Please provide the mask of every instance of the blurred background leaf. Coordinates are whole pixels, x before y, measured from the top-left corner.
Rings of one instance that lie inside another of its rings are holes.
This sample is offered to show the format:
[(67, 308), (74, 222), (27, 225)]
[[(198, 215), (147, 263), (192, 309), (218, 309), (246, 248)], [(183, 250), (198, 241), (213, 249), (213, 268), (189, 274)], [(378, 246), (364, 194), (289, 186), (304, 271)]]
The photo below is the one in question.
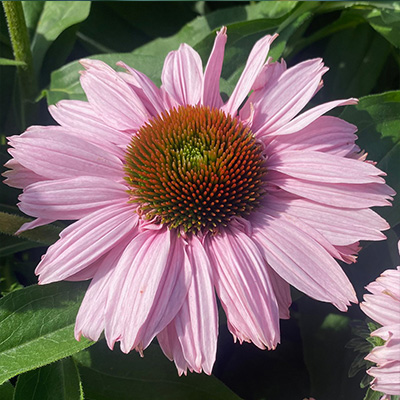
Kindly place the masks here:
[(73, 358), (77, 361), (85, 395), (86, 400), (131, 400), (133, 392), (136, 400), (146, 400), (150, 399), (165, 400), (173, 399), (178, 400), (240, 400), (240, 398), (227, 388), (224, 384), (214, 377), (203, 374), (190, 374), (180, 377), (178, 376), (175, 365), (166, 358), (157, 344), (152, 345), (145, 350), (143, 359), (135, 352), (125, 354), (118, 350), (114, 351), (109, 350), (103, 339), (86, 351), (76, 354)]

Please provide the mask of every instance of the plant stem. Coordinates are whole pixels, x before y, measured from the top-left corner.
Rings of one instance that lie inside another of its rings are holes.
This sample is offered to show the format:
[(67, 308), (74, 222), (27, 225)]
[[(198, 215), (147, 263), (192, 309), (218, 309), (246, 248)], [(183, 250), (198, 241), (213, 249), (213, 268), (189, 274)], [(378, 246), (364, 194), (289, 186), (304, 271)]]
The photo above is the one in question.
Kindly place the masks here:
[(21, 1), (3, 1), (2, 4), (4, 9), (15, 60), (25, 63), (23, 65), (17, 67), (19, 79), (21, 97), (22, 102), (33, 101), (37, 93), (37, 83), (34, 71), (32, 55), (30, 48), (30, 42), (27, 29)]

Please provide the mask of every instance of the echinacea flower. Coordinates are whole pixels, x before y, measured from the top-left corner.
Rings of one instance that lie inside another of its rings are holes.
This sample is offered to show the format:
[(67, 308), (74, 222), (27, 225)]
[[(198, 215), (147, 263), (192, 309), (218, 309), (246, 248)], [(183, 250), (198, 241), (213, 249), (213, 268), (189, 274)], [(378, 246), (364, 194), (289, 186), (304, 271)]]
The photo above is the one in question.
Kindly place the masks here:
[[(383, 340), (385, 344), (374, 347), (365, 359), (377, 364), (366, 372), (373, 377), (371, 384), (372, 389), (388, 395), (400, 395), (400, 266), (396, 269), (389, 269), (385, 271), (373, 282), (369, 284), (366, 288), (371, 294), (364, 295), (364, 301), (359, 305), (365, 314), (382, 326), (378, 329), (372, 332), (370, 336), (379, 338)], [(399, 253), (400, 251), (400, 241), (399, 243)], [(387, 395), (387, 399), (391, 399)]]
[(216, 355), (218, 323), (216, 293), (227, 316), (228, 328), (236, 340), (252, 342), (261, 349), (273, 349), (280, 342), (279, 318), (289, 318), (290, 284), (317, 300), (333, 303), (341, 311), (357, 300), (352, 285), (335, 259), (354, 262), (359, 240), (382, 240), (389, 225), (369, 207), (388, 205), (394, 192), (385, 184), (382, 172), (358, 153), (354, 126), (336, 117), (322, 115), (335, 107), (356, 103), (355, 99), (330, 101), (298, 115), (322, 85), (322, 76), (327, 70), (321, 59), (312, 59), (287, 68), (285, 62), (266, 61), (269, 48), (276, 36), (265, 36), (255, 44), (234, 90), (226, 104), (221, 98), (219, 84), (226, 40), (226, 27), (218, 32), (204, 72), (199, 54), (185, 43), (165, 58), (160, 89), (144, 74), (120, 62), (127, 72), (117, 72), (102, 62), (94, 60), (81, 60), (84, 69), (80, 81), (89, 101), (61, 101), (49, 110), (60, 126), (33, 126), (21, 135), (9, 137), (13, 159), (8, 162), (7, 184), (23, 189), (18, 208), (37, 219), (21, 228), (28, 229), (57, 220), (77, 220), (62, 232), (58, 241), (49, 248), (36, 270), (41, 284), (64, 280), (92, 280), (77, 316), (75, 335), (97, 340), (103, 331), (110, 348), (118, 341), (123, 352), (143, 351), (156, 336), (166, 356), (174, 360), (180, 374), (191, 371), (211, 373)]

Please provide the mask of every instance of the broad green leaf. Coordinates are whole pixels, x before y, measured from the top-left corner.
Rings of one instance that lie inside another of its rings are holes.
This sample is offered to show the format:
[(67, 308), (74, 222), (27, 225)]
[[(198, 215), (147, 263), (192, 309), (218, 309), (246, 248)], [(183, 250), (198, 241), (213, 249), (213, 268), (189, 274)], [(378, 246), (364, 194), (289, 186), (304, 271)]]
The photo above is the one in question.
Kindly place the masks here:
[(354, 359), (354, 353), (352, 349), (347, 349), (346, 345), (352, 337), (352, 332), (349, 325), (350, 319), (349, 315), (337, 313), (332, 305), (316, 301), (304, 296), (296, 302), (298, 309), (297, 318), (299, 322), (303, 346), (304, 358), (311, 381), (311, 394), (316, 399), (362, 399), (365, 390), (360, 389), (357, 377), (349, 379), (348, 372)]
[[(370, 159), (378, 162), (378, 167), (387, 173), (386, 181), (398, 194), (400, 191), (400, 96), (400, 91), (394, 91), (381, 94), (368, 96), (361, 98), (357, 106), (347, 107), (341, 115), (341, 117), (357, 126), (359, 138), (357, 142), (359, 146), (367, 151)], [(400, 197), (395, 195), (393, 207), (385, 207), (378, 210), (381, 215), (388, 220), (389, 224), (393, 227), (400, 223)]]
[(46, 2), (43, 1), (21, 1), (24, 13), (26, 25), (31, 39), (32, 40), (36, 30), (41, 15)]
[(12, 59), (0, 58), (0, 65), (3, 66), (25, 66), (26, 64), (25, 62), (21, 61), (17, 61)]
[(19, 376), (16, 386), (13, 400), (83, 400), (84, 398), (78, 370), (74, 361), (71, 357), (69, 357), (54, 363), (47, 365), (35, 370), (27, 372)]
[[(42, 10), (36, 26), (36, 30), (33, 36), (31, 45), (34, 61), (34, 67), (37, 72), (40, 71), (44, 57), (51, 44), (55, 41), (64, 30), (86, 19), (89, 14), (90, 8), (90, 1), (46, 1)], [(31, 13), (35, 15), (31, 19), (37, 21), (38, 7)]]
[(395, 9), (390, 10), (384, 9), (378, 9), (368, 10), (362, 11), (362, 14), (372, 27), (378, 32), (393, 45), (398, 48), (400, 48), (400, 7), (399, 3), (393, 2)]
[[(375, 86), (382, 72), (391, 49), (391, 45), (371, 28), (365, 22), (341, 31), (333, 35), (329, 41), (323, 55), (324, 61), (331, 70), (324, 77), (324, 82), (325, 86), (322, 94), (330, 99), (350, 97), (357, 97), (364, 96), (370, 93)], [(347, 16), (343, 16), (343, 21), (349, 23), (352, 17), (358, 22), (360, 17), (351, 10)]]
[[(296, 2), (285, 2), (280, 5), (267, 2), (261, 2), (254, 6), (228, 8), (224, 10), (219, 10), (204, 17), (200, 17), (186, 25), (175, 35), (168, 38), (158, 38), (142, 46), (130, 53), (115, 53), (98, 55), (90, 57), (101, 60), (114, 67), (116, 62), (122, 60), (131, 66), (143, 72), (154, 81), (157, 85), (161, 84), (161, 72), (165, 57), (169, 51), (176, 50), (182, 42), (194, 46), (206, 39), (206, 44), (202, 43), (199, 49), (205, 60), (209, 55), (215, 35), (215, 31), (223, 25), (228, 25), (228, 49), (235, 35), (239, 35), (236, 40), (240, 38), (241, 34), (247, 36), (255, 34), (251, 41), (252, 46), (258, 33), (259, 37), (264, 32), (271, 32), (280, 25), (292, 11)], [(78, 62), (73, 62), (52, 73), (50, 87), (47, 93), (48, 104), (53, 104), (62, 99), (86, 99), (79, 83), (79, 71), (83, 69)], [(233, 28), (231, 33), (231, 24), (239, 24)], [(250, 24), (246, 24), (246, 21), (254, 21)], [(246, 48), (248, 54), (251, 48)]]
[(73, 332), (76, 315), (87, 285), (86, 281), (81, 283), (62, 282), (42, 286), (34, 285), (11, 293), (0, 299), (0, 384), (12, 377), (61, 359), (73, 354), (91, 345), (90, 341), (82, 338), (80, 342), (75, 340)]
[(8, 380), (1, 385), (0, 386), (0, 399), (3, 400), (13, 400), (14, 392), (14, 387)]
[(17, 236), (10, 236), (0, 233), (0, 258), (11, 254), (33, 248), (43, 246), (43, 244), (38, 243), (23, 239)]
[(39, 243), (43, 245), (49, 245), (53, 243), (58, 240), (61, 229), (53, 225), (49, 225), (38, 227), (34, 229), (24, 232), (16, 236), (15, 233), (24, 223), (31, 222), (32, 219), (5, 212), (0, 211), (0, 232), (11, 236), (29, 240), (33, 242)]
[(178, 400), (239, 400), (238, 396), (228, 389), (224, 384), (214, 377), (203, 374), (190, 374), (179, 378), (175, 365), (165, 357), (158, 345), (154, 344), (144, 351), (143, 359), (135, 351), (125, 355), (117, 348), (113, 351), (109, 350), (104, 341), (101, 341), (87, 351), (79, 353), (73, 357), (77, 360), (86, 400), (131, 400), (134, 393), (135, 400), (167, 400), (171, 399)]

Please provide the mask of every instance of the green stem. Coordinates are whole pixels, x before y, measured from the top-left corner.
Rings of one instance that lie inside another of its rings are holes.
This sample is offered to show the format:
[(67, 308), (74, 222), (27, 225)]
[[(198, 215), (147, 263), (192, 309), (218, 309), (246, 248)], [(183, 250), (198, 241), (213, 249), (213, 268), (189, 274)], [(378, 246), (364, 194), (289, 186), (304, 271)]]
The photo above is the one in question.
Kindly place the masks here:
[(15, 60), (25, 63), (21, 66), (18, 66), (18, 73), (20, 84), (20, 91), (23, 102), (27, 101), (33, 101), (37, 93), (37, 84), (33, 66), (32, 54), (30, 48), (30, 42), (27, 29), (21, 1), (3, 1), (2, 4), (4, 9)]

